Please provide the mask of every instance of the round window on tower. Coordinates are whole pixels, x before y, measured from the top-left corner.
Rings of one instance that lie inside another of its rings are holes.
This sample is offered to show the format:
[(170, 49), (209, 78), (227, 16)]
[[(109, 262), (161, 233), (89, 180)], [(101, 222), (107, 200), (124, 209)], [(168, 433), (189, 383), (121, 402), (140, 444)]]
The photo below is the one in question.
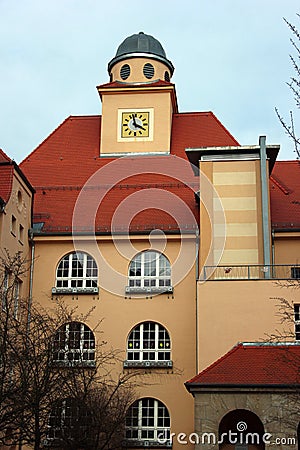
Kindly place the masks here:
[(148, 63), (146, 63), (143, 68), (143, 73), (146, 78), (149, 79), (153, 78), (154, 74), (154, 68), (152, 64)]
[(164, 76), (164, 80), (168, 82), (170, 82), (170, 76), (168, 71), (165, 71)]
[(120, 71), (120, 75), (122, 79), (122, 80), (126, 80), (130, 75), (131, 70), (129, 65), (128, 64), (124, 64), (121, 68)]

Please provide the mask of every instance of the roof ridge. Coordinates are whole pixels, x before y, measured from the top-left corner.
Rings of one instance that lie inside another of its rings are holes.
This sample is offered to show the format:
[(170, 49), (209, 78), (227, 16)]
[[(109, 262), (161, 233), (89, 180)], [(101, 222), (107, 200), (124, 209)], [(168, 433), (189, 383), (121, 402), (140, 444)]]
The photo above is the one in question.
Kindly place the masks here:
[(68, 121), (73, 119), (77, 119), (82, 120), (80, 119), (95, 118), (101, 118), (101, 114), (93, 114), (91, 115), (70, 115), (61, 122), (44, 140), (33, 150), (27, 155), (25, 159), (20, 162), (19, 165), (20, 166), (25, 162), (30, 159), (31, 156), (46, 142), (61, 128), (62, 128), (64, 124)]
[(192, 115), (196, 116), (203, 115), (210, 115), (213, 113), (210, 111), (186, 111), (182, 112), (174, 113), (175, 116)]
[(2, 162), (2, 163), (6, 162), (4, 163), (8, 162), (11, 163), (12, 161), (12, 159), (3, 151), (4, 150), (0, 148), (0, 157), (2, 156), (3, 157), (3, 161), (1, 161), (1, 160), (0, 158), (0, 163)]
[(239, 342), (227, 352), (220, 357), (211, 364), (201, 371), (195, 376), (193, 378), (186, 382), (187, 384), (195, 382), (197, 378), (201, 377), (199, 376), (205, 374), (221, 363), (226, 359), (232, 354), (236, 352), (239, 348), (243, 348), (243, 343)]
[(46, 142), (66, 123), (72, 116), (70, 115), (59, 124), (44, 140), (31, 152), (29, 154), (25, 159), (20, 162), (20, 166), (25, 162), (30, 159), (31, 156)]
[(223, 124), (211, 110), (211, 114), (212, 116), (219, 125), (224, 129), (228, 136), (229, 136), (235, 141), (237, 146), (240, 146), (240, 144), (235, 138), (228, 130)]

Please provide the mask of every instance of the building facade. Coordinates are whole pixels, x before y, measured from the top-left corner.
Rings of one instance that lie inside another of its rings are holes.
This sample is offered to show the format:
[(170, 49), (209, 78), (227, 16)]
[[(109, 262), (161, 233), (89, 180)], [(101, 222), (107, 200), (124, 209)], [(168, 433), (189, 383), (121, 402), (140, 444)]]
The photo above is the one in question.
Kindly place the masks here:
[[(19, 165), (35, 190), (32, 230), (32, 255), (34, 267), (30, 292), (33, 300), (50, 309), (60, 297), (83, 314), (93, 308), (93, 313), (81, 327), (92, 331), (101, 319), (101, 333), (111, 347), (122, 351), (122, 361), (116, 365), (116, 373), (137, 370), (148, 382), (137, 387), (138, 400), (129, 411), (125, 444), (129, 447), (181, 447), (177, 440), (163, 439), (171, 433), (192, 433), (194, 429), (193, 397), (186, 390), (183, 384), (238, 342), (260, 339), (280, 326), (276, 312), (276, 303), (269, 298), (279, 296), (277, 281), (299, 278), (300, 220), (299, 195), (299, 161), (276, 162), (279, 146), (267, 144), (262, 136), (258, 145), (242, 147), (212, 112), (180, 113), (178, 109), (175, 85), (170, 81), (175, 68), (158, 40), (141, 32), (125, 39), (108, 65), (109, 82), (97, 87), (102, 105), (102, 116), (70, 116)], [(288, 291), (291, 301), (297, 303), (295, 295)], [(95, 332), (95, 341), (101, 337)]]

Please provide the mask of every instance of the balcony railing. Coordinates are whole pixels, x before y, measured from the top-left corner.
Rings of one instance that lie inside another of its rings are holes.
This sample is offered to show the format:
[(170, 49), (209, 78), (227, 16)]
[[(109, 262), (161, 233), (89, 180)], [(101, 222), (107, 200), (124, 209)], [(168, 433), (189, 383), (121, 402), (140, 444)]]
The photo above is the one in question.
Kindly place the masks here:
[(293, 280), (298, 279), (300, 282), (300, 265), (296, 264), (291, 265), (239, 265), (205, 266), (203, 268), (199, 279), (200, 281), (217, 280), (257, 280), (264, 279), (287, 280)]

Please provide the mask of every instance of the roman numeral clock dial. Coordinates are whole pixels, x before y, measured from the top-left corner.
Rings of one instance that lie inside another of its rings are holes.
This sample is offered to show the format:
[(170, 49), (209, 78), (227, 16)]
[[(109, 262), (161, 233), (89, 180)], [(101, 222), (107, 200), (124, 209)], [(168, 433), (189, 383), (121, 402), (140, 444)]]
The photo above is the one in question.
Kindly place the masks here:
[(137, 112), (134, 111), (130, 112), (122, 112), (121, 129), (121, 138), (145, 138), (149, 137), (149, 112)]

